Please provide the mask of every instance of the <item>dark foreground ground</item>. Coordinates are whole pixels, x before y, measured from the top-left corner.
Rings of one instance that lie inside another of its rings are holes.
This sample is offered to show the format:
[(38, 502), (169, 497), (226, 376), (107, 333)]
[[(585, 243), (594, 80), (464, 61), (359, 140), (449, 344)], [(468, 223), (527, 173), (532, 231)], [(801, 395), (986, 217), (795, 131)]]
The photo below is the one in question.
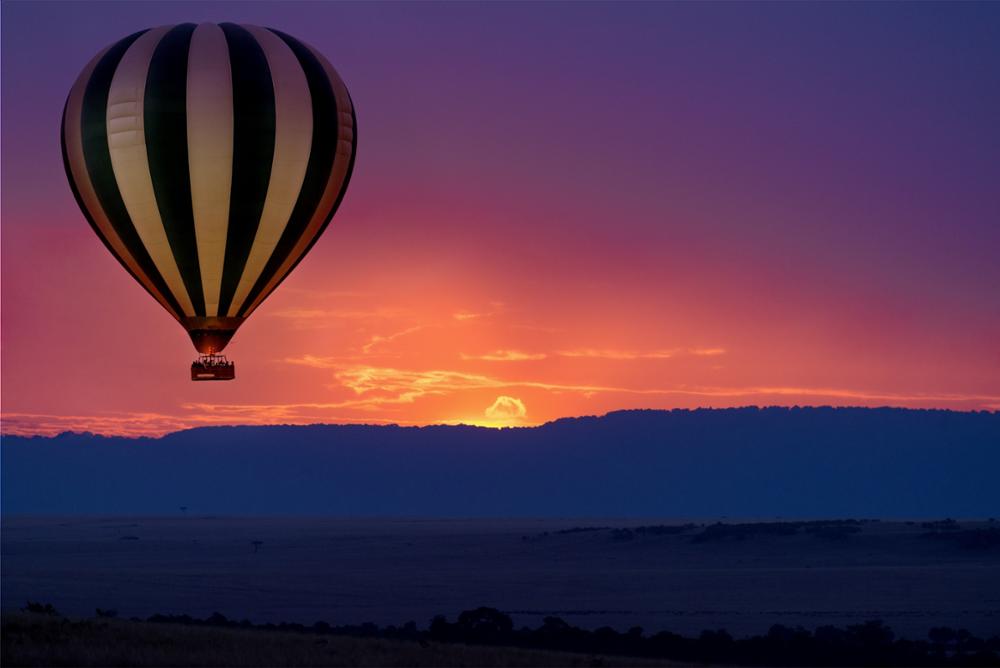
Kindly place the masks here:
[(986, 521), (840, 522), (822, 524), (643, 521), (589, 519), (503, 520), (357, 520), (316, 518), (138, 517), (6, 517), (2, 524), (2, 604), (5, 612), (20, 609), (28, 600), (48, 603), (70, 617), (92, 617), (96, 608), (115, 609), (121, 618), (187, 614), (204, 619), (215, 612), (256, 623), (402, 624), (411, 620), (425, 629), (433, 616), (489, 606), (511, 615), (515, 628), (540, 626), (546, 616), (556, 616), (577, 627), (592, 630), (606, 625), (623, 632), (640, 625), (649, 635), (663, 630), (695, 637), (704, 629), (725, 629), (735, 637), (766, 633), (773, 624), (812, 629), (826, 625), (845, 627), (878, 618), (902, 637), (923, 641), (932, 627), (963, 628), (984, 639), (1000, 633), (1000, 523)]
[(76, 620), (38, 615), (12, 613), (3, 615), (1, 664), (7, 666), (357, 666), (674, 666), (682, 664), (631, 657), (627, 658), (522, 649), (336, 636), (214, 628), (205, 628), (115, 620)]
[(549, 616), (540, 627), (515, 629), (509, 616), (489, 607), (461, 612), (453, 623), (437, 616), (426, 630), (409, 623), (404, 626), (265, 624), (231, 620), (217, 613), (206, 619), (157, 615), (145, 620), (117, 621), (109, 611), (97, 611), (94, 620), (72, 620), (61, 617), (50, 605), (30, 603), (24, 612), (3, 615), (0, 660), (4, 665), (53, 666), (115, 665), (132, 666), (460, 666), (707, 665), (793, 667), (942, 666), (967, 667), (1000, 666), (1000, 636), (978, 638), (961, 629), (935, 628), (923, 642), (896, 638), (892, 630), (876, 620), (842, 629), (829, 626), (814, 630), (773, 626), (767, 634), (735, 639), (724, 631), (705, 631), (695, 638), (666, 632), (647, 634), (637, 627), (621, 634), (608, 627), (591, 631), (571, 626), (563, 620)]

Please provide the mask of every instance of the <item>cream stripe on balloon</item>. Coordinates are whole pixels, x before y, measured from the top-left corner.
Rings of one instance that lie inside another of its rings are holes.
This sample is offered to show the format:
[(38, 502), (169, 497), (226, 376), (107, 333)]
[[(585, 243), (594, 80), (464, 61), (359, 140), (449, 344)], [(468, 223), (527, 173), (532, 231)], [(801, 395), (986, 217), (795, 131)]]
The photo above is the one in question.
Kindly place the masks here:
[(114, 73), (109, 94), (107, 110), (107, 132), (112, 165), (121, 195), (132, 222), (146, 249), (167, 285), (188, 317), (195, 315), (192, 303), (179, 271), (162, 222), (155, 196), (148, 161), (143, 119), (144, 93), (150, 62), (156, 47), (171, 26), (153, 29), (139, 37), (127, 50)]
[(254, 26), (243, 26), (253, 35), (264, 51), (271, 73), (275, 96), (275, 147), (269, 184), (259, 226), (246, 263), (228, 312), (229, 317), (237, 315), (248, 294), (264, 269), (286, 227), (304, 181), (312, 144), (312, 104), (306, 76), (293, 52), (281, 39), (268, 30)]
[(224, 32), (217, 24), (203, 23), (193, 32), (188, 59), (187, 88), (187, 138), (193, 214), (200, 270), (207, 316), (217, 316), (227, 237), (233, 164), (234, 118), (232, 76), (228, 48)]
[(66, 104), (64, 131), (64, 138), (68, 165), (82, 203), (102, 236), (111, 247), (113, 251), (162, 306), (176, 318), (180, 317), (155, 287), (149, 277), (145, 274), (119, 236), (105, 213), (91, 182), (87, 169), (83, 151), (81, 124), (84, 93), (97, 64), (109, 49), (105, 48), (84, 69), (71, 91)]
[(246, 311), (245, 318), (249, 316), (269, 295), (292, 269), (321, 230), (343, 187), (351, 157), (354, 137), (353, 116), (352, 104), (346, 88), (336, 71), (320, 53), (307, 44), (305, 45), (323, 66), (333, 90), (338, 111), (338, 126), (339, 130), (337, 148), (332, 170), (320, 201), (307, 226), (288, 255)]

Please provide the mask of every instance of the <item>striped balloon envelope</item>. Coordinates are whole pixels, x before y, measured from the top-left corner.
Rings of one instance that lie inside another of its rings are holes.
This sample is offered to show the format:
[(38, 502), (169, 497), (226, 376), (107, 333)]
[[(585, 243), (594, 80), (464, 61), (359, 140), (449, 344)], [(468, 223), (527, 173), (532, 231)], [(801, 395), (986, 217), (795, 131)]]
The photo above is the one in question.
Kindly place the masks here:
[(76, 199), (95, 232), (128, 272), (186, 329), (199, 353), (212, 355), (222, 351), (237, 329), (303, 258), (330, 222), (346, 191), (356, 155), (356, 117), (348, 90), (330, 63), (314, 48), (276, 29), (236, 24), (184, 24), (147, 29), (130, 35), (99, 52), (81, 72), (67, 99), (62, 122), (62, 145), (65, 168)]

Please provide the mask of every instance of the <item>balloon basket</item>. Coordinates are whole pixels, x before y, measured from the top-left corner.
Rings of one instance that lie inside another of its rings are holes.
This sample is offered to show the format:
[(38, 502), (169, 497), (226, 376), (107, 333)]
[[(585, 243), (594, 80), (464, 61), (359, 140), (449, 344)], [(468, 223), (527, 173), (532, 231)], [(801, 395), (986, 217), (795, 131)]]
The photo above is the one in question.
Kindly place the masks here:
[(191, 381), (232, 380), (235, 378), (235, 366), (234, 362), (228, 361), (225, 356), (216, 354), (209, 354), (205, 355), (199, 355), (198, 359), (191, 364)]

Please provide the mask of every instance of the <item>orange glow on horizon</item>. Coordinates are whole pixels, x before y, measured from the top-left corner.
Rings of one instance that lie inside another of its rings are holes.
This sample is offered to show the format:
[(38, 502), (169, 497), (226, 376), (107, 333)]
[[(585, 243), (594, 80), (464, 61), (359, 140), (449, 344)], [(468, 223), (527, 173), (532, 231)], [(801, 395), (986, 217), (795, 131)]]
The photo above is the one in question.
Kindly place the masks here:
[[(902, 378), (898, 361), (878, 359), (889, 351), (892, 336), (826, 338), (818, 335), (773, 342), (767, 333), (795, 326), (794, 320), (729, 326), (731, 318), (673, 309), (667, 326), (657, 309), (643, 309), (595, 294), (581, 307), (552, 309), (448, 275), (427, 277), (409, 291), (350, 284), (339, 290), (317, 290), (307, 286), (337, 283), (341, 278), (327, 278), (321, 262), (307, 264), (299, 280), (289, 280), (241, 330), (226, 353), (240, 368), (236, 381), (225, 385), (192, 384), (179, 373), (189, 356), (185, 333), (118, 274), (105, 268), (113, 295), (93, 305), (116, 311), (119, 299), (138, 312), (129, 340), (148, 339), (130, 374), (133, 380), (97, 391), (64, 394), (62, 411), (31, 409), (26, 400), (39, 395), (32, 390), (5, 400), (4, 433), (53, 434), (68, 430), (110, 434), (155, 436), (184, 428), (210, 425), (348, 423), (417, 425), (462, 424), (494, 428), (538, 425), (561, 417), (599, 414), (623, 408), (727, 407), (750, 405), (847, 405), (1000, 410), (1000, 393), (991, 391), (987, 376), (945, 379), (930, 373)], [(54, 345), (52, 357), (64, 357), (64, 382), (88, 388), (90, 378), (106, 372), (110, 354), (100, 329), (77, 340), (89, 353), (78, 358)], [(911, 340), (909, 354), (916, 354), (927, 343)], [(17, 359), (5, 370), (6, 378), (16, 378)], [(101, 410), (110, 396), (119, 411)], [(953, 355), (947, 363), (961, 367), (963, 363)]]

